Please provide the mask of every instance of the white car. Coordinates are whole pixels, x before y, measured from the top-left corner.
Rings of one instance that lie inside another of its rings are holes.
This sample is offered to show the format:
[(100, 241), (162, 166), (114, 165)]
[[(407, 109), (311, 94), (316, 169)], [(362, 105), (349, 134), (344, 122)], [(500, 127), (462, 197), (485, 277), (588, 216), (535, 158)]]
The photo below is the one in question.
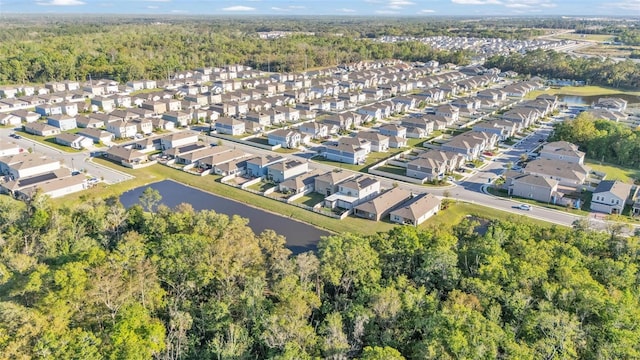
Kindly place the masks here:
[(531, 210), (531, 205), (525, 204), (520, 204), (518, 207), (518, 209), (529, 211)]

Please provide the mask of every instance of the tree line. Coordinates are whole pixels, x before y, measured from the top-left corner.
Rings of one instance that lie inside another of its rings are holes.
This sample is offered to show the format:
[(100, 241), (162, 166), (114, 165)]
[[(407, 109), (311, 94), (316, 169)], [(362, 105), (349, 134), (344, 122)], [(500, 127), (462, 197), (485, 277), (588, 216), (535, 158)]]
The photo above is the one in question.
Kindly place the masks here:
[(542, 76), (548, 78), (569, 79), (581, 81), (585, 81), (589, 84), (614, 87), (635, 89), (640, 88), (640, 65), (630, 60), (616, 62), (610, 59), (601, 59), (597, 57), (574, 57), (569, 54), (561, 53), (551, 50), (545, 50), (539, 49), (522, 54), (516, 53), (505, 56), (494, 56), (487, 59), (486, 66), (491, 67), (497, 67), (505, 71), (512, 70), (522, 74)]
[(584, 112), (579, 114), (576, 118), (554, 124), (554, 130), (549, 141), (557, 141), (561, 140), (570, 142), (575, 144), (586, 153), (587, 157), (597, 161), (602, 161), (630, 168), (640, 168), (640, 129), (630, 129), (627, 125), (603, 119), (595, 119), (590, 113)]
[(310, 252), (293, 256), (285, 246), (285, 239), (272, 231), (254, 235), (245, 220), (208, 211), (196, 211), (186, 203), (170, 209), (160, 204), (161, 196), (148, 188), (141, 197), (140, 204), (125, 210), (116, 198), (84, 200), (72, 208), (58, 208), (39, 195), (26, 204), (0, 197), (0, 352), (5, 358), (97, 359), (304, 359), (321, 358), (396, 359), (413, 358), (436, 359), (568, 359), (636, 358), (640, 356), (639, 238), (592, 232), (582, 225), (573, 229), (534, 226), (518, 220), (481, 222), (469, 218), (452, 227), (420, 228), (405, 226), (374, 235), (338, 234), (323, 238), (316, 253)]

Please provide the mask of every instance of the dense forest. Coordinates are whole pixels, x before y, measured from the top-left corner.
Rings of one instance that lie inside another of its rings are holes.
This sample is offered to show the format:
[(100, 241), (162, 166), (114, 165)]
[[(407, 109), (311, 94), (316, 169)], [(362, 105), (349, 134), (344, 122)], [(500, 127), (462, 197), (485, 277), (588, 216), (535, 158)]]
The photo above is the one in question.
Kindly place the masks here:
[(635, 89), (640, 88), (640, 64), (629, 60), (617, 62), (609, 59), (603, 61), (598, 57), (574, 57), (568, 54), (556, 52), (551, 50), (534, 50), (524, 54), (515, 53), (508, 56), (495, 56), (488, 59), (484, 66), (497, 67), (505, 71), (512, 70), (522, 74), (535, 75), (551, 78), (566, 79), (585, 81), (589, 84), (614, 87)]
[(583, 112), (574, 119), (556, 123), (550, 141), (555, 141), (562, 140), (577, 144), (585, 152), (587, 157), (598, 161), (602, 161), (619, 165), (631, 168), (640, 168), (640, 129), (631, 130), (627, 125), (607, 120), (597, 120), (589, 113)]
[(170, 209), (160, 204), (160, 195), (149, 189), (140, 197), (140, 204), (126, 210), (116, 199), (87, 199), (73, 208), (57, 208), (39, 195), (27, 204), (0, 197), (0, 353), (3, 358), (79, 359), (274, 359), (349, 358), (372, 359), (627, 359), (640, 357), (639, 237), (621, 237), (615, 228), (608, 233), (590, 232), (586, 223), (577, 224), (575, 229), (533, 226), (515, 218), (508, 222), (467, 220), (451, 228), (427, 228), (399, 227), (377, 235), (337, 234), (321, 240), (318, 252), (293, 255), (285, 248), (285, 239), (271, 231), (254, 235), (244, 219), (205, 211), (196, 212), (187, 204)]
[[(411, 61), (436, 59), (444, 63), (467, 64), (472, 56), (468, 51), (436, 51), (427, 45), (414, 41), (395, 44), (374, 42), (360, 37), (331, 32), (314, 35), (296, 35), (274, 40), (261, 40), (255, 31), (248, 32), (237, 26), (223, 27), (202, 22), (159, 23), (155, 22), (140, 24), (64, 24), (53, 30), (44, 25), (34, 25), (4, 29), (4, 41), (0, 41), (0, 83), (44, 82), (63, 79), (86, 80), (90, 75), (94, 78), (109, 78), (124, 82), (129, 80), (146, 78), (163, 79), (177, 71), (206, 66), (221, 66), (229, 64), (240, 63), (264, 70), (279, 71), (301, 71), (308, 68), (329, 66), (366, 59), (398, 58)], [(256, 30), (268, 30), (264, 26)]]

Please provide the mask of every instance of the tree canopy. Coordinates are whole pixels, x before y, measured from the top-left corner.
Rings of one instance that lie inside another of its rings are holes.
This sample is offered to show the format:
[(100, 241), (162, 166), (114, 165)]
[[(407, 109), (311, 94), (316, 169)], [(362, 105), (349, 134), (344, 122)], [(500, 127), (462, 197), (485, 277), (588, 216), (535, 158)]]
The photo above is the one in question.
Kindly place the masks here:
[(88, 200), (72, 208), (58, 209), (39, 196), (25, 206), (3, 196), (0, 200), (0, 352), (6, 358), (163, 359), (301, 359), (322, 358), (397, 359), (410, 358), (443, 359), (638, 358), (640, 354), (639, 238), (592, 232), (585, 226), (573, 229), (529, 225), (514, 218), (509, 221), (494, 221), (482, 226), (470, 218), (451, 228), (417, 228), (406, 226), (373, 235), (337, 234), (322, 239), (317, 253), (308, 252), (293, 257), (285, 245), (285, 239), (272, 231), (254, 235), (243, 218), (196, 210), (184, 203), (173, 209), (157, 206), (123, 208), (116, 199)]

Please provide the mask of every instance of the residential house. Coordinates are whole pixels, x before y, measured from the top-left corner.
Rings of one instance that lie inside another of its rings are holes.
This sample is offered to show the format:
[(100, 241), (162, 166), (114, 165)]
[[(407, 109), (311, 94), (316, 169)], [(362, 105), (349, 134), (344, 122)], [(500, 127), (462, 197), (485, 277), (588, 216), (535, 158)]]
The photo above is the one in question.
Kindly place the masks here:
[(22, 122), (23, 121), (27, 123), (32, 123), (40, 119), (40, 115), (34, 112), (26, 110), (16, 110), (10, 113), (20, 118)]
[(71, 147), (75, 149), (86, 149), (93, 145), (94, 141), (91, 139), (82, 135), (76, 134), (66, 133), (62, 133), (55, 136), (55, 142), (61, 145)]
[(81, 128), (100, 128), (104, 127), (104, 121), (93, 118), (90, 118), (86, 116), (81, 115), (76, 117), (76, 122), (78, 127)]
[(338, 191), (329, 196), (326, 197), (324, 202), (325, 206), (332, 209), (339, 208), (350, 210), (359, 204), (374, 198), (380, 193), (380, 182), (377, 180), (367, 176), (360, 176), (356, 178), (343, 181), (338, 184)]
[(183, 127), (188, 126), (191, 121), (191, 114), (187, 112), (177, 111), (170, 111), (163, 114), (161, 118), (164, 120), (173, 122), (177, 127)]
[(400, 125), (394, 124), (385, 124), (381, 126), (380, 125), (379, 130), (380, 134), (391, 137), (391, 136), (395, 136), (399, 137), (406, 138), (407, 131), (406, 127)]
[(95, 128), (86, 128), (86, 129), (79, 131), (78, 134), (86, 137), (90, 139), (95, 143), (100, 143), (107, 144), (113, 141), (115, 136), (113, 133)]
[(136, 166), (141, 165), (148, 162), (148, 156), (145, 154), (135, 149), (118, 146), (112, 146), (105, 152), (104, 156), (109, 159), (126, 167), (132, 168)]
[(3, 141), (0, 141), (0, 157), (15, 155), (19, 154), (22, 150), (19, 145), (16, 144)]
[[(419, 129), (423, 131), (419, 134), (424, 134), (424, 136), (420, 136), (420, 138), (428, 135), (433, 132), (434, 128), (434, 122), (425, 117), (418, 117), (410, 116), (402, 118), (400, 124), (404, 127), (414, 129)], [(411, 133), (407, 130), (407, 137), (417, 137)]]
[(43, 136), (48, 137), (46, 136), (51, 136), (62, 133), (59, 128), (46, 124), (38, 122), (33, 123), (25, 124), (24, 127), (25, 132), (36, 135)]
[(295, 130), (287, 129), (280, 129), (270, 132), (267, 136), (269, 145), (280, 145), (284, 148), (289, 148), (291, 149), (300, 147), (302, 136), (301, 138), (301, 133)]
[(131, 111), (135, 109), (125, 110), (115, 109), (117, 110), (115, 110), (108, 114), (121, 120), (127, 121), (139, 118), (141, 117), (141, 114)]
[(129, 122), (119, 120), (117, 121), (109, 122), (106, 126), (107, 131), (114, 134), (116, 138), (120, 138), (122, 139), (127, 138), (131, 138), (135, 136), (137, 132), (137, 125), (134, 123), (129, 121)]
[(324, 145), (323, 153), (324, 157), (328, 160), (351, 164), (361, 164), (365, 162), (369, 150), (359, 145), (340, 143), (334, 143)]
[(455, 122), (459, 120), (459, 116), (460, 110), (458, 107), (448, 104), (447, 104), (436, 107), (434, 110), (435, 110), (435, 115), (440, 115), (445, 117), (451, 119), (452, 122)]
[(508, 187), (508, 194), (511, 196), (515, 196), (547, 203), (557, 203), (561, 195), (558, 191), (559, 182), (557, 180), (538, 175), (517, 173), (515, 176), (506, 178), (506, 183)]
[(100, 111), (109, 112), (113, 111), (114, 110), (116, 106), (114, 98), (108, 97), (96, 96), (90, 100), (92, 105), (94, 105), (98, 107)]
[(620, 112), (624, 112), (626, 110), (628, 102), (624, 99), (612, 97), (605, 98), (600, 98), (597, 102), (593, 104), (593, 109), (606, 109)]
[(309, 168), (307, 163), (309, 162), (295, 159), (290, 159), (284, 161), (275, 163), (267, 166), (267, 178), (277, 183), (280, 183), (286, 180), (307, 172)]
[(308, 135), (314, 139), (322, 139), (328, 136), (329, 134), (327, 125), (323, 123), (320, 123), (313, 121), (309, 122), (306, 122), (300, 125), (297, 129), (304, 135)]
[(278, 184), (278, 189), (280, 192), (294, 194), (299, 194), (301, 193), (306, 194), (310, 193), (314, 191), (315, 179), (317, 177), (320, 175), (320, 170), (314, 169), (313, 171), (307, 172), (286, 180)]
[(163, 120), (163, 119), (154, 118), (150, 120), (154, 129), (170, 131), (174, 129), (175, 129), (175, 123), (170, 121)]
[(246, 163), (246, 174), (251, 177), (262, 177), (267, 175), (267, 167), (278, 162), (281, 162), (285, 160), (285, 158), (281, 156), (277, 155), (267, 155), (265, 156), (257, 156), (247, 160)]
[(477, 123), (473, 126), (473, 130), (476, 131), (497, 134), (499, 141), (504, 141), (514, 136), (520, 129), (520, 125), (511, 121), (496, 119), (494, 120), (486, 121)]
[(220, 134), (227, 134), (235, 136), (245, 134), (245, 124), (243, 121), (227, 117), (221, 117), (215, 122), (215, 127), (216, 131)]
[(21, 118), (12, 114), (6, 113), (0, 113), (0, 124), (3, 125), (17, 126), (18, 125), (22, 122)]
[(43, 104), (39, 105), (36, 105), (34, 111), (40, 115), (43, 116), (55, 115), (59, 115), (63, 114), (62, 107), (58, 104)]
[(414, 197), (410, 200), (394, 210), (390, 211), (390, 220), (396, 223), (408, 225), (417, 226), (421, 224), (439, 211), (441, 206), (441, 200), (432, 194), (424, 193)]
[(165, 150), (189, 145), (194, 144), (198, 142), (198, 134), (196, 133), (186, 131), (182, 132), (175, 133), (162, 137), (160, 141), (161, 150)]
[(260, 112), (248, 112), (246, 115), (246, 120), (249, 121), (257, 123), (264, 127), (272, 125), (271, 124), (271, 117), (269, 114)]
[(412, 197), (412, 193), (399, 187), (395, 187), (369, 200), (354, 207), (354, 215), (365, 218), (370, 220), (379, 221), (388, 215), (392, 210)]
[(168, 111), (167, 110), (167, 105), (165, 102), (159, 101), (147, 101), (141, 104), (141, 108), (144, 109), (151, 111), (152, 113), (158, 115), (163, 114)]
[(299, 110), (297, 109), (285, 106), (277, 106), (273, 108), (275, 109), (273, 110), (283, 113), (285, 117), (285, 120), (291, 122), (296, 122), (300, 121), (301, 115)]
[(611, 214), (621, 214), (627, 204), (632, 205), (631, 197), (632, 185), (615, 180), (602, 180), (593, 192), (590, 206), (591, 210)]
[(356, 138), (361, 139), (369, 141), (371, 145), (371, 151), (380, 152), (384, 152), (388, 151), (389, 147), (389, 137), (376, 132), (361, 131), (356, 134)]
[(539, 157), (543, 159), (555, 160), (563, 162), (575, 163), (579, 164), (583, 164), (584, 162), (585, 153), (578, 150), (578, 146), (574, 144), (564, 141), (558, 141), (544, 144), (541, 150), (540, 149)]
[(77, 128), (76, 118), (71, 116), (63, 115), (51, 115), (47, 117), (47, 123), (52, 126), (57, 127), (62, 131), (70, 130)]
[(478, 131), (471, 131), (455, 136), (441, 146), (441, 150), (452, 151), (461, 154), (468, 160), (477, 159), (483, 151), (495, 148), (498, 138), (497, 134)]
[(10, 176), (14, 180), (41, 174), (57, 170), (61, 167), (60, 162), (57, 160), (46, 158), (45, 156), (38, 154), (26, 152), (21, 152), (21, 153), (0, 158), (0, 172)]
[(448, 170), (447, 164), (441, 161), (426, 157), (417, 157), (407, 163), (406, 172), (406, 176), (412, 178), (421, 179), (423, 183), (427, 181), (432, 181), (442, 179)]
[(586, 181), (590, 172), (590, 168), (582, 164), (574, 163), (560, 163), (556, 160), (542, 159), (536, 159), (528, 163), (524, 169), (524, 173), (539, 175), (544, 177), (553, 179), (558, 181), (560, 185), (577, 188), (584, 184)]
[(315, 180), (314, 185), (315, 192), (319, 193), (325, 196), (329, 196), (339, 191), (338, 185), (343, 182), (354, 177), (354, 173), (348, 171), (340, 170), (334, 170), (318, 176), (313, 180)]

